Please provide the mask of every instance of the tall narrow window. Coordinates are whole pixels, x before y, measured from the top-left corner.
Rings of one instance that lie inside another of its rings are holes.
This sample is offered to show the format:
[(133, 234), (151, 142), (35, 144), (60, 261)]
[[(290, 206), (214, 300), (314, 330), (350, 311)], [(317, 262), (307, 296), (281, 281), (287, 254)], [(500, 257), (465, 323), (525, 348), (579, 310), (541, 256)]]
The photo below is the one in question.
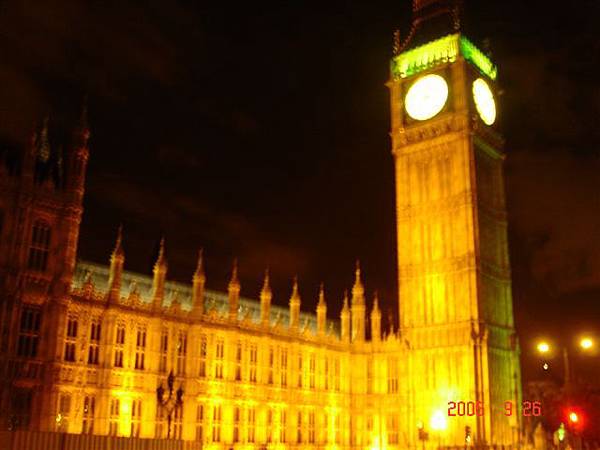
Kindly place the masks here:
[(269, 444), (273, 442), (273, 417), (274, 413), (272, 408), (269, 408), (267, 412), (266, 431), (266, 439)]
[(162, 439), (166, 437), (166, 430), (167, 426), (166, 419), (166, 414), (164, 408), (159, 404), (157, 404), (156, 415), (155, 438)]
[(391, 415), (387, 417), (387, 424), (388, 444), (395, 445), (399, 443), (399, 423), (397, 415)]
[(51, 235), (51, 231), (50, 227), (47, 223), (40, 221), (36, 221), (32, 228), (31, 242), (29, 250), (28, 264), (28, 268), (32, 270), (43, 272), (47, 269)]
[(315, 357), (316, 358), (314, 353), (311, 353), (309, 359), (309, 387), (312, 389), (316, 388), (315, 387), (315, 381), (316, 361)]
[(94, 428), (95, 404), (95, 397), (91, 396), (85, 396), (83, 404), (83, 411), (82, 430), (82, 434), (93, 434)]
[(110, 400), (109, 430), (109, 436), (117, 436), (119, 432), (119, 424), (120, 406), (120, 402), (118, 398), (114, 398)]
[(74, 318), (68, 318), (67, 323), (65, 343), (64, 354), (64, 361), (74, 362), (76, 358), (76, 342), (78, 327), (78, 321)]
[(280, 382), (281, 386), (287, 386), (288, 361), (288, 356), (287, 349), (282, 348), (281, 351), (281, 356), (280, 377)]
[(303, 385), (303, 369), (302, 354), (303, 353), (299, 352), (298, 357), (298, 371), (297, 376), (298, 374), (297, 382), (297, 386), (301, 388)]
[(131, 437), (136, 437), (136, 438), (140, 436), (141, 425), (142, 413), (142, 400), (133, 400), (131, 410)]
[(233, 421), (233, 443), (239, 443), (240, 441), (240, 428), (241, 416), (241, 412), (240, 408), (236, 406), (235, 408), (234, 406)]
[(373, 360), (371, 359), (367, 362), (366, 369), (366, 390), (368, 394), (372, 394), (373, 378)]
[(215, 378), (219, 379), (223, 379), (223, 370), (224, 348), (224, 339), (217, 339), (216, 345), (215, 360)]
[(280, 413), (280, 419), (279, 438), (279, 442), (282, 443), (286, 443), (287, 427), (287, 411), (281, 408)]
[(251, 407), (247, 409), (247, 439), (248, 443), (255, 443), (256, 427), (256, 412), (255, 408)]
[(212, 442), (221, 442), (221, 405), (215, 405), (213, 408), (212, 434)]
[(62, 432), (68, 432), (69, 428), (69, 423), (71, 408), (71, 394), (67, 393), (62, 393), (59, 398), (58, 411), (56, 420), (57, 426), (57, 431)]
[(267, 380), (268, 384), (273, 384), (273, 380), (274, 362), (275, 355), (274, 354), (274, 348), (270, 346), (269, 353), (268, 369)]
[(330, 374), (329, 367), (329, 360), (326, 355), (324, 359), (324, 388), (325, 390), (329, 389), (329, 378)]
[(145, 366), (145, 360), (146, 338), (146, 329), (141, 328), (137, 330), (136, 342), (135, 365), (135, 370), (144, 370)]
[(38, 346), (40, 337), (41, 313), (40, 310), (34, 307), (24, 306), (21, 312), (18, 343), (17, 352), (18, 356), (25, 357), (37, 357)]
[(297, 426), (296, 439), (296, 443), (300, 443), (299, 444), (303, 442), (303, 423), (302, 412), (298, 410), (297, 417)]
[(342, 443), (342, 434), (341, 421), (341, 417), (339, 413), (338, 413), (335, 418), (335, 422), (334, 420), (335, 426), (334, 432), (335, 434), (335, 443), (339, 445)]
[(237, 381), (241, 381), (242, 377), (242, 343), (238, 342), (236, 346), (236, 351), (235, 372), (235, 380)]
[(388, 362), (388, 393), (398, 393), (398, 363), (395, 358), (391, 358)]
[(173, 418), (173, 439), (182, 439), (183, 419), (183, 406), (177, 406), (174, 411)]
[(101, 333), (101, 324), (95, 321), (91, 323), (90, 330), (90, 336), (88, 352), (88, 364), (93, 365), (97, 365), (99, 362), (99, 349)]
[(199, 377), (206, 377), (207, 353), (207, 338), (205, 334), (200, 337), (199, 360), (199, 364), (198, 373)]
[(311, 410), (308, 414), (308, 443), (313, 444), (315, 443), (315, 412)]
[(114, 357), (114, 366), (121, 368), (123, 367), (123, 356), (125, 340), (125, 325), (118, 325), (116, 329)]
[(258, 353), (257, 344), (251, 344), (249, 350), (249, 381), (255, 383), (257, 380), (257, 371)]
[(335, 389), (336, 391), (340, 391), (340, 360), (336, 357), (334, 360), (334, 373)]
[(32, 411), (33, 389), (27, 388), (13, 387), (10, 391), (10, 406), (12, 413), (14, 419), (19, 426), (26, 429), (30, 423)]
[(161, 334), (160, 344), (159, 367), (159, 372), (164, 373), (167, 371), (168, 349), (168, 330), (163, 330)]
[(200, 442), (204, 442), (204, 404), (198, 403), (196, 411), (196, 430), (195, 437), (196, 441)]
[(184, 375), (186, 366), (187, 344), (187, 335), (185, 331), (179, 331), (178, 335), (177, 346), (177, 375)]

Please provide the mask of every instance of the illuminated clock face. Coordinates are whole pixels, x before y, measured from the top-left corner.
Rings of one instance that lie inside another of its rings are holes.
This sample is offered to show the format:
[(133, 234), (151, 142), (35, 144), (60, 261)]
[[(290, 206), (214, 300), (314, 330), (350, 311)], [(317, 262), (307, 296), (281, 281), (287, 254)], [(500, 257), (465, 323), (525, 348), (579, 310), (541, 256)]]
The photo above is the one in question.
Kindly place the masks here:
[(482, 121), (488, 126), (493, 124), (496, 119), (496, 106), (493, 94), (487, 82), (481, 78), (479, 78), (474, 81), (472, 91), (473, 89), (473, 96), (476, 108)]
[(426, 120), (432, 118), (440, 112), (446, 103), (448, 96), (448, 85), (444, 78), (439, 75), (433, 74), (429, 74), (418, 79), (409, 89), (405, 99), (405, 107), (407, 112), (410, 117), (416, 120)]

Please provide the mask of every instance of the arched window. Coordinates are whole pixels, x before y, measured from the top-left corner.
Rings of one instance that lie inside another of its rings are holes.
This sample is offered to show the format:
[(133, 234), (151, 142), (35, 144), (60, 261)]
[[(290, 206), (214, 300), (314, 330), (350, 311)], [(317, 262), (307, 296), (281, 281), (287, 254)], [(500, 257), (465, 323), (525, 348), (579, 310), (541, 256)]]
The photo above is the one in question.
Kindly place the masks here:
[(50, 246), (51, 234), (51, 229), (49, 225), (42, 221), (36, 221), (32, 228), (31, 243), (29, 251), (28, 266), (29, 269), (43, 272), (47, 269), (48, 258)]

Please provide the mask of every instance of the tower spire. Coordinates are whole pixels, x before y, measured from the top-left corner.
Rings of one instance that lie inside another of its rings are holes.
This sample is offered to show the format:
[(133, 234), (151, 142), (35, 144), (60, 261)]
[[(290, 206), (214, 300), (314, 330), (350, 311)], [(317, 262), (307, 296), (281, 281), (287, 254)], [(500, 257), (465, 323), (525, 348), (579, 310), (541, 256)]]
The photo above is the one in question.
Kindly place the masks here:
[(108, 302), (118, 302), (120, 298), (122, 275), (125, 257), (122, 245), (122, 225), (119, 225), (117, 233), (116, 242), (110, 259), (109, 280), (109, 285)]
[(267, 268), (265, 271), (264, 283), (260, 294), (261, 316), (261, 324), (268, 327), (270, 319), (270, 308), (272, 297), (272, 293), (270, 285), (269, 269)]
[(196, 269), (193, 276), (192, 306), (192, 313), (197, 317), (201, 316), (204, 312), (204, 289), (206, 278), (205, 278), (203, 258), (203, 249), (201, 248), (198, 253), (198, 257)]
[(361, 274), (360, 263), (357, 259), (355, 273), (355, 282), (352, 290), (351, 309), (352, 331), (352, 341), (362, 342), (365, 338), (365, 315), (366, 311), (364, 293), (364, 287), (361, 280)]
[(375, 342), (379, 342), (381, 338), (381, 312), (379, 306), (378, 294), (375, 290), (373, 302), (373, 307), (371, 311), (371, 339)]
[(324, 288), (324, 284), (321, 282), (319, 292), (319, 298), (316, 310), (317, 320), (317, 334), (324, 337), (326, 330), (326, 320), (327, 306), (325, 300)]
[(50, 147), (48, 135), (49, 116), (46, 116), (44, 119), (41, 131), (39, 137), (37, 148), (37, 158), (43, 162), (47, 162), (50, 157)]
[(230, 281), (228, 285), (229, 301), (229, 318), (233, 321), (237, 320), (238, 315), (239, 303), (239, 295), (241, 288), (238, 278), (238, 263), (236, 257), (233, 262), (232, 272)]
[(296, 275), (293, 281), (292, 294), (289, 302), (290, 312), (290, 320), (289, 327), (292, 329), (297, 330), (299, 325), (299, 320), (301, 300), (299, 293), (298, 284), (298, 279)]
[(463, 0), (413, 0), (413, 6), (412, 23), (410, 31), (402, 43), (398, 48), (398, 54), (409, 48), (413, 48), (448, 35), (459, 32), (462, 25), (462, 12)]
[(344, 290), (343, 305), (340, 316), (341, 322), (341, 340), (347, 343), (350, 339), (350, 310), (348, 304), (348, 294), (347, 290)]
[(164, 296), (166, 278), (167, 268), (167, 263), (164, 250), (165, 244), (164, 236), (160, 239), (159, 249), (159, 253), (153, 269), (153, 305), (155, 309), (161, 308)]

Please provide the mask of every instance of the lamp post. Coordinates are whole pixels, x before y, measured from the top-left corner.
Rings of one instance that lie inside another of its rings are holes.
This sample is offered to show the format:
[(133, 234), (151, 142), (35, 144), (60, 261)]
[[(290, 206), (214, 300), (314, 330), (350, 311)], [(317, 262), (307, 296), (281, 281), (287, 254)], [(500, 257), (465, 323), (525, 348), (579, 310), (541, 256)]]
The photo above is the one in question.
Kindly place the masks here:
[[(568, 391), (571, 382), (572, 372), (569, 356), (568, 349), (566, 345), (560, 347), (562, 355), (563, 360), (564, 372), (564, 387), (565, 391)], [(584, 351), (590, 351), (594, 347), (595, 343), (590, 337), (583, 337), (579, 342), (579, 347)], [(546, 354), (551, 353), (552, 347), (549, 343), (545, 341), (541, 341), (536, 345), (537, 351), (541, 354)]]
[(172, 415), (176, 408), (182, 406), (183, 402), (183, 389), (181, 386), (174, 392), (174, 376), (172, 371), (170, 371), (167, 381), (168, 395), (165, 399), (165, 390), (162, 384), (156, 389), (158, 405), (167, 412), (167, 420), (168, 424), (167, 433), (167, 439), (170, 438), (171, 429)]
[(442, 448), (441, 444), (442, 442), (442, 434), (447, 428), (447, 419), (441, 410), (436, 410), (432, 416), (430, 425), (432, 430), (436, 431), (438, 435), (438, 449)]
[(419, 439), (422, 443), (422, 449), (425, 450), (425, 441), (428, 440), (429, 435), (428, 434), (424, 427), (424, 423), (421, 421), (417, 422), (418, 436)]

